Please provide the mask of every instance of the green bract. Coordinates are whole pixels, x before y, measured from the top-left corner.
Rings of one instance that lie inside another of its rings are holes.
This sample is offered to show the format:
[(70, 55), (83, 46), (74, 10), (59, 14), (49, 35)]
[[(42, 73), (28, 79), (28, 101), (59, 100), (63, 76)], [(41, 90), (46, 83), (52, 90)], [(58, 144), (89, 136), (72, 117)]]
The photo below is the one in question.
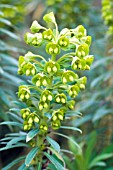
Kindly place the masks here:
[(36, 20), (34, 21), (33, 22), (30, 29), (32, 33), (36, 33), (40, 31), (41, 29), (45, 29), (46, 28), (42, 27)]
[(50, 80), (49, 79), (47, 76), (42, 73), (40, 73), (36, 74), (32, 79), (32, 82), (37, 86), (47, 86), (48, 85)]
[(57, 73), (60, 69), (60, 65), (58, 63), (51, 60), (47, 62), (46, 63), (44, 68), (45, 72), (47, 72), (49, 74), (53, 74)]
[(46, 46), (46, 52), (51, 55), (56, 55), (60, 53), (60, 46), (59, 48), (58, 44), (51, 42), (52, 43), (48, 43)]
[(69, 39), (67, 37), (63, 36), (61, 36), (58, 41), (58, 43), (61, 48), (65, 48), (68, 47), (69, 43)]
[[(77, 70), (89, 70), (94, 58), (92, 55), (89, 55), (89, 50), (91, 42), (91, 37), (87, 35), (86, 29), (81, 25), (74, 29), (65, 28), (59, 33), (55, 18), (52, 12), (45, 15), (44, 18), (45, 21), (53, 24), (55, 28), (49, 28), (47, 29), (43, 27), (36, 21), (33, 22), (30, 29), (33, 34), (29, 33), (26, 33), (25, 38), (26, 43), (34, 46), (37, 48), (43, 47), (48, 55), (49, 53), (49, 59), (46, 60), (43, 56), (29, 52), (24, 56), (20, 56), (19, 61), (19, 65), (18, 74), (26, 74), (26, 76), (31, 76), (30, 85), (22, 85), (19, 87), (18, 96), (22, 102), (26, 102), (25, 103), (26, 108), (21, 109), (20, 113), (24, 121), (23, 125), (25, 130), (27, 130), (38, 129), (37, 138), (38, 136), (38, 143), (32, 144), (39, 147), (39, 155), (40, 155), (45, 146), (43, 144), (48, 133), (50, 133), (52, 129), (56, 130), (59, 129), (63, 121), (65, 120), (67, 112), (69, 113), (70, 110), (74, 110), (75, 106), (75, 99), (80, 91), (85, 88), (86, 83), (87, 79), (86, 76), (79, 78)], [(64, 53), (64, 55), (61, 54)]]
[(42, 43), (42, 34), (40, 33), (30, 34), (32, 33), (26, 33), (25, 38), (25, 40), (27, 44), (37, 46), (37, 47), (41, 45)]
[(23, 85), (21, 86), (19, 86), (19, 88), (18, 97), (23, 101), (27, 101), (30, 97), (30, 91), (28, 87)]
[(51, 38), (55, 38), (54, 37), (53, 33), (51, 29), (47, 29), (49, 30), (43, 31), (42, 35), (44, 40), (52, 41), (51, 40), (53, 39)]
[(68, 82), (72, 82), (76, 80), (77, 78), (78, 80), (78, 75), (72, 71), (68, 70), (66, 72), (65, 70), (62, 74), (62, 83), (65, 84)]

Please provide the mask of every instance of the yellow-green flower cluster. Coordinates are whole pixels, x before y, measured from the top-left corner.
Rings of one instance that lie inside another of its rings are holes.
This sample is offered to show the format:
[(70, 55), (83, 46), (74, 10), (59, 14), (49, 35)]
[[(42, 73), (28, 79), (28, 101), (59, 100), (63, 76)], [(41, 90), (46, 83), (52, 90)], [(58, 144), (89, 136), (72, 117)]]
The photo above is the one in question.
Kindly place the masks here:
[(18, 97), (23, 101), (25, 101), (29, 99), (30, 97), (30, 91), (28, 87), (24, 85), (20, 86), (19, 87)]
[[(87, 77), (81, 77), (80, 79), (76, 70), (89, 70), (91, 65), (93, 61), (93, 56), (89, 54), (89, 50), (91, 42), (91, 37), (87, 35), (86, 29), (81, 25), (73, 29), (69, 29), (65, 28), (59, 32), (57, 24), (53, 12), (45, 15), (43, 19), (47, 22), (54, 24), (55, 28), (54, 30), (50, 28), (46, 28), (42, 26), (36, 21), (33, 22), (30, 29), (32, 33), (27, 33), (25, 36), (25, 40), (27, 44), (32, 45), (36, 47), (44, 46), (46, 53), (51, 57), (47, 60), (42, 56), (34, 54), (29, 52), (24, 56), (20, 56), (19, 61), (19, 67), (18, 74), (26, 74), (26, 76), (31, 76), (30, 84), (26, 85), (22, 85), (19, 87), (18, 96), (22, 102), (26, 102), (26, 108), (22, 109), (21, 112), (22, 117), (24, 120), (24, 130), (28, 130), (34, 128), (35, 126), (39, 129), (41, 133), (47, 133), (51, 128), (56, 129), (60, 128), (61, 122), (65, 119), (67, 111), (74, 109), (75, 105), (75, 99), (80, 91), (80, 90), (85, 88)], [(61, 55), (63, 51), (64, 55)]]
[(59, 109), (55, 111), (52, 113), (52, 120), (51, 125), (54, 130), (55, 128), (55, 130), (60, 128), (61, 122), (62, 121), (64, 120), (65, 114), (65, 110), (61, 109)]
[(24, 108), (26, 109), (21, 109), (20, 114), (21, 112), (22, 117), (24, 120), (24, 130), (28, 130), (32, 128), (34, 124), (35, 123), (39, 123), (40, 119), (38, 115), (37, 116), (36, 112), (31, 112), (29, 108)]
[(22, 56), (20, 56), (19, 59), (19, 65), (18, 74), (23, 75), (21, 74), (26, 74), (26, 76), (32, 76), (36, 74), (36, 69), (35, 65), (28, 61), (25, 61), (25, 58)]
[[(81, 25), (80, 24), (77, 28), (73, 29), (72, 28), (73, 36), (71, 39), (72, 44), (73, 42), (77, 43), (76, 46), (76, 52), (75, 56), (74, 56), (72, 61), (71, 66), (73, 70), (90, 70), (90, 67), (94, 59), (95, 58), (91, 55), (89, 55), (89, 50), (91, 43), (91, 36), (87, 36), (86, 29)], [(75, 41), (74, 38), (77, 38)]]
[(102, 14), (105, 24), (109, 27), (108, 30), (108, 34), (113, 34), (113, 0), (102, 0)]

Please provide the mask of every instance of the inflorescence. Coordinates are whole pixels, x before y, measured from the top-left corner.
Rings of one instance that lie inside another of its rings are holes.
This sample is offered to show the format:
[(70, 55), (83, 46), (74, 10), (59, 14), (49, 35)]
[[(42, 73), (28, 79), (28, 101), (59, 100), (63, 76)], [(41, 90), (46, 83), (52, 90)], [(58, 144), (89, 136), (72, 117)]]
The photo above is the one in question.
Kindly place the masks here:
[[(51, 128), (56, 130), (61, 127), (61, 123), (65, 118), (66, 112), (74, 109), (75, 105), (75, 99), (80, 91), (85, 88), (87, 80), (85, 76), (80, 78), (78, 74), (78, 70), (89, 70), (94, 58), (92, 55), (89, 55), (89, 50), (91, 42), (91, 37), (87, 35), (86, 29), (81, 25), (80, 25), (74, 29), (69, 29), (65, 28), (59, 32), (57, 24), (53, 12), (45, 15), (43, 18), (47, 23), (51, 23), (55, 25), (55, 29), (47, 28), (43, 27), (36, 21), (33, 22), (30, 29), (32, 33), (26, 33), (25, 38), (26, 44), (34, 46), (38, 48), (44, 45), (46, 53), (49, 55), (49, 59), (47, 61), (44, 56), (33, 54), (32, 52), (28, 52), (25, 56), (20, 56), (19, 61), (19, 65), (18, 74), (23, 75), (30, 76), (31, 80), (31, 85), (22, 85), (19, 87), (18, 96), (22, 102), (26, 103), (26, 108), (21, 109), (21, 115), (24, 120), (24, 130), (29, 130), (35, 127), (39, 128), (41, 133), (47, 133)], [(61, 54), (64, 52), (64, 55)]]

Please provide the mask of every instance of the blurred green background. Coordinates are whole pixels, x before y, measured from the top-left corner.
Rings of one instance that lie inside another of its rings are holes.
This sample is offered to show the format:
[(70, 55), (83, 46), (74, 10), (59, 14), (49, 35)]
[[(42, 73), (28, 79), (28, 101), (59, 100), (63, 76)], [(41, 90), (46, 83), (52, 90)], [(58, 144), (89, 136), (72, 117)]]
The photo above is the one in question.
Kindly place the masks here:
[[(29, 28), (33, 20), (38, 20), (40, 24), (45, 25), (45, 24), (42, 20), (43, 15), (48, 12), (53, 11), (55, 15), (60, 30), (65, 27), (69, 28), (73, 28), (79, 25), (83, 25), (87, 29), (88, 33), (92, 38), (91, 54), (95, 55), (95, 60), (90, 71), (85, 71), (85, 74), (88, 78), (86, 89), (79, 95), (76, 101), (75, 110), (80, 111), (83, 115), (80, 119), (73, 116), (72, 121), (65, 122), (70, 126), (72, 125), (82, 129), (83, 133), (81, 134), (69, 131), (65, 132), (80, 144), (82, 150), (79, 150), (69, 143), (64, 142), (62, 138), (55, 139), (61, 144), (62, 148), (67, 148), (72, 152), (63, 154), (63, 156), (66, 161), (68, 170), (113, 170), (113, 66), (113, 43), (112, 41), (113, 35), (108, 35), (107, 32), (108, 28), (105, 25), (102, 16), (102, 4), (101, 0), (54, 0), (9, 0), (1, 0), (0, 3), (0, 122), (7, 120), (13, 120), (16, 111), (9, 110), (15, 105), (14, 101), (18, 100), (16, 92), (19, 85), (26, 80), (25, 76), (21, 77), (17, 75), (18, 61), (18, 57), (25, 54), (28, 50), (37, 53), (37, 52), (46, 57), (43, 49), (39, 50), (35, 48), (27, 46), (24, 41), (24, 36), (25, 32), (29, 31)], [(17, 157), (17, 154), (22, 155), (26, 150), (22, 148), (0, 152), (0, 170), (5, 165)], [(19, 130), (12, 127), (0, 126), (0, 138), (4, 137), (5, 133), (15, 132)], [(83, 71), (79, 73), (83, 76)], [(0, 145), (1, 148), (4, 144)], [(9, 153), (12, 155), (9, 157)]]

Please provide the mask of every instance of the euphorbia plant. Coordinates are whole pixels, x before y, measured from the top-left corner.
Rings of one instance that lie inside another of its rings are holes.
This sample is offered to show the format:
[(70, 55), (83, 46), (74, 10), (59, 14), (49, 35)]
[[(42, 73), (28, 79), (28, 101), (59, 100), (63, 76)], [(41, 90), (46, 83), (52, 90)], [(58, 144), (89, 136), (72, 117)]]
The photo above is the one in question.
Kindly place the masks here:
[[(25, 38), (26, 43), (34, 46), (37, 48), (44, 47), (46, 52), (49, 56), (48, 60), (43, 56), (29, 52), (24, 56), (20, 56), (19, 61), (19, 65), (18, 74), (23, 75), (29, 76), (30, 80), (29, 79), (29, 84), (22, 85), (19, 87), (18, 96), (24, 104), (24, 108), (20, 110), (21, 115), (24, 121), (23, 126), (24, 130), (28, 132), (25, 134), (26, 141), (32, 149), (28, 154), (25, 160), (25, 166), (29, 167), (31, 166), (40, 168), (44, 169), (49, 169), (50, 163), (54, 164), (50, 166), (54, 169), (53, 165), (59, 170), (66, 169), (65, 164), (62, 158), (59, 153), (60, 151), (60, 145), (49, 136), (53, 133), (65, 137), (69, 139), (76, 145), (79, 147), (77, 143), (67, 136), (66, 135), (55, 132), (54, 131), (60, 128), (77, 130), (80, 131), (80, 130), (74, 127), (65, 126), (61, 126), (62, 122), (66, 119), (71, 117), (74, 113), (76, 117), (77, 115), (76, 111), (74, 111), (75, 105), (75, 99), (80, 91), (85, 88), (87, 77), (79, 77), (78, 70), (90, 70), (90, 66), (93, 61), (93, 56), (89, 54), (89, 49), (91, 42), (91, 37), (87, 36), (86, 29), (81, 25), (80, 25), (74, 29), (65, 28), (59, 32), (58, 28), (53, 12), (45, 15), (43, 18), (46, 22), (54, 25), (56, 28), (46, 28), (42, 26), (36, 21), (33, 22), (30, 29), (32, 33), (26, 33)], [(64, 55), (61, 54), (64, 52)]]

